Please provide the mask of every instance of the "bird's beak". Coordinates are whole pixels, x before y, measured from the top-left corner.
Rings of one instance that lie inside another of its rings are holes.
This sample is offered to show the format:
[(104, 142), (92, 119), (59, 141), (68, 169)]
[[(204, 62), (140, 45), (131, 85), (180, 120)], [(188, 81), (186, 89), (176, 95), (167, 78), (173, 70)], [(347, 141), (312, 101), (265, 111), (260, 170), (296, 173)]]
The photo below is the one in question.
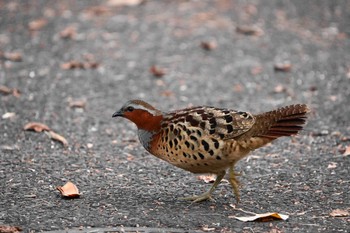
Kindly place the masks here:
[(116, 117), (123, 116), (123, 112), (122, 114), (121, 110), (119, 110), (115, 112), (112, 116), (112, 117)]

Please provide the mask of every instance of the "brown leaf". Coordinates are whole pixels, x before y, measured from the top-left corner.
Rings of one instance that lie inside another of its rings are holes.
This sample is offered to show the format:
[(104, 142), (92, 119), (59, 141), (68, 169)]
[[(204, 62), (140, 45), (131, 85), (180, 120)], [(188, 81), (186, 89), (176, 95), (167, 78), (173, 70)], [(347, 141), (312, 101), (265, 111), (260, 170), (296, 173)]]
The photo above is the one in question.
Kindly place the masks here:
[(20, 97), (21, 93), (17, 88), (14, 88), (12, 91), (13, 96), (17, 97), (18, 99)]
[(261, 73), (262, 73), (263, 69), (263, 67), (261, 66), (256, 66), (252, 67), (250, 71), (252, 75), (257, 75)]
[(282, 220), (286, 220), (290, 217), (288, 215), (280, 214), (276, 212), (270, 212), (272, 213), (256, 214), (252, 216), (237, 217), (235, 216), (229, 216), (229, 218), (235, 218), (239, 220), (244, 222), (253, 221), (261, 221), (266, 222), (264, 221)]
[(85, 108), (86, 106), (86, 101), (84, 100), (71, 100), (73, 101), (69, 101), (69, 107), (74, 108)]
[(24, 130), (32, 130), (36, 132), (49, 131), (50, 131), (50, 129), (47, 125), (37, 122), (29, 122), (31, 123), (27, 123), (24, 127)]
[(274, 91), (276, 93), (281, 93), (286, 91), (287, 90), (286, 87), (285, 87), (281, 84), (277, 84), (279, 85), (275, 86)]
[(336, 209), (332, 211), (329, 215), (333, 217), (345, 217), (349, 216), (349, 212), (346, 210), (338, 209)]
[(60, 32), (60, 37), (64, 39), (75, 39), (77, 34), (76, 29), (76, 27), (72, 26), (68, 26)]
[(74, 60), (71, 60), (71, 61), (61, 64), (61, 68), (65, 70), (72, 69), (80, 68), (84, 68), (84, 64), (82, 62)]
[(61, 64), (61, 68), (65, 70), (74, 69), (95, 69), (99, 67), (99, 63), (94, 61), (87, 61), (83, 62), (74, 60), (71, 60), (71, 61)]
[(53, 141), (54, 140), (61, 142), (66, 148), (68, 145), (68, 141), (62, 136), (58, 134), (53, 131), (48, 131), (48, 133), (47, 133)]
[(37, 19), (30, 22), (29, 22), (28, 26), (30, 30), (35, 31), (39, 30), (43, 28), (48, 23), (46, 19), (42, 18), (41, 19)]
[(349, 156), (350, 154), (350, 146), (346, 146), (345, 150), (343, 154), (345, 156)]
[(217, 47), (217, 43), (214, 41), (202, 41), (200, 45), (203, 49), (209, 51), (215, 49)]
[(173, 92), (169, 90), (165, 90), (161, 92), (161, 95), (167, 97), (174, 96), (174, 92)]
[(138, 5), (142, 3), (143, 3), (144, 0), (109, 0), (107, 3), (108, 6), (131, 6)]
[(100, 64), (98, 62), (94, 61), (87, 61), (83, 63), (83, 67), (86, 69), (94, 69), (98, 68)]
[(244, 87), (240, 84), (236, 84), (233, 86), (233, 90), (238, 93), (242, 92), (244, 89)]
[(157, 67), (154, 65), (150, 67), (150, 73), (151, 73), (156, 77), (161, 77), (165, 75), (165, 71), (161, 68)]
[(6, 52), (1, 55), (5, 58), (3, 59), (9, 60), (15, 62), (21, 62), (22, 60), (22, 54), (18, 52)]
[(286, 62), (282, 63), (276, 63), (274, 66), (274, 70), (277, 71), (283, 72), (287, 72), (291, 71), (292, 66), (290, 62)]
[(237, 26), (236, 28), (236, 32), (244, 35), (255, 36), (260, 36), (264, 34), (263, 30), (255, 26)]
[(202, 180), (206, 183), (214, 183), (216, 179), (216, 176), (214, 175), (199, 175), (201, 176), (197, 176), (198, 181), (199, 180)]
[(69, 198), (76, 198), (80, 196), (79, 190), (78, 189), (76, 185), (69, 181), (63, 186), (58, 186), (57, 189), (58, 190), (60, 191), (62, 196)]
[(17, 233), (23, 230), (21, 228), (16, 226), (0, 225), (0, 232), (3, 233)]
[(0, 85), (0, 93), (4, 95), (7, 95), (12, 93), (12, 89), (6, 86)]

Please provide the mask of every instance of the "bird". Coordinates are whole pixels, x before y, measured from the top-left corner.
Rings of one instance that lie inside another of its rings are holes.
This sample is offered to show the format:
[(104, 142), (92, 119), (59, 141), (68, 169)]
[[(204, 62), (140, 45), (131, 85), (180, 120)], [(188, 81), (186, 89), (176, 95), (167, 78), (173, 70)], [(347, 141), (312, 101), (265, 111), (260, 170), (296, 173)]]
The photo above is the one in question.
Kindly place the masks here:
[(186, 197), (181, 199), (196, 202), (207, 200), (213, 200), (212, 194), (228, 171), (228, 180), (233, 189), (236, 201), (240, 201), (239, 189), (241, 185), (237, 177), (241, 174), (235, 171), (235, 166), (238, 161), (245, 157), (252, 151), (263, 146), (280, 137), (294, 135), (304, 128), (309, 110), (308, 106), (304, 104), (291, 105), (274, 110), (254, 115), (248, 112), (209, 106), (197, 106), (166, 112), (159, 110), (143, 100), (128, 100), (120, 109), (111, 116), (125, 118), (136, 124), (140, 141), (144, 148), (151, 154), (177, 167), (196, 174), (215, 174), (216, 178), (210, 189), (202, 194)]

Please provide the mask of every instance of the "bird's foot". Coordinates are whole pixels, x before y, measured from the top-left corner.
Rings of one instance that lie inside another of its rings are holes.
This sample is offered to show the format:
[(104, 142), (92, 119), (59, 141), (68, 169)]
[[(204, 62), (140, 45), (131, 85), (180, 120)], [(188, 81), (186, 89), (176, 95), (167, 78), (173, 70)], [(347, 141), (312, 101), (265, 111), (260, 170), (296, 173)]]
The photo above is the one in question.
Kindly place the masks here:
[(200, 202), (207, 200), (211, 200), (211, 201), (215, 200), (211, 197), (211, 193), (210, 192), (206, 192), (200, 195), (196, 195), (187, 197), (179, 198), (181, 200), (191, 201), (195, 203)]

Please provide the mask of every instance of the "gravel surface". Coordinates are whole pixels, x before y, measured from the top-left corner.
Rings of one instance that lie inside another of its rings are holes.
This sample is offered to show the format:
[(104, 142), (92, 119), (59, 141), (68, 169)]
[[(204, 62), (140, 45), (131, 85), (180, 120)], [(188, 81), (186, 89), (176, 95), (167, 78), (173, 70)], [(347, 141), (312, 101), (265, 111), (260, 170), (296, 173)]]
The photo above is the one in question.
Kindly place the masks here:
[[(69, 231), (104, 232), (110, 231), (169, 232), (215, 231), (220, 232), (348, 232), (350, 224), (349, 168), (350, 164), (350, 2), (346, 0), (323, 0), (313, 1), (293, 0), (249, 1), (241, 0), (193, 1), (147, 0), (135, 5), (121, 6), (119, 1), (32, 0), (24, 1), (0, 1), (0, 226), (17, 226), (26, 232), (48, 231), (61, 232)], [(293, 103), (307, 103), (312, 110), (305, 130), (297, 137), (279, 139), (272, 144), (255, 151), (236, 166), (242, 173), (241, 203), (236, 204), (229, 182), (222, 182), (214, 194), (215, 201), (192, 204), (177, 198), (200, 193), (211, 186), (196, 176), (172, 166), (148, 154), (138, 142), (135, 125), (123, 119), (111, 119), (112, 115), (125, 101), (137, 98), (143, 99), (164, 111), (194, 105), (213, 105), (258, 113)], [(249, 215), (248, 211), (256, 213), (277, 212), (290, 215), (287, 221), (241, 222), (232, 217)], [(51, 139), (48, 132), (24, 131), (24, 126), (30, 122), (44, 123), (54, 132), (64, 137), (69, 145)], [(74, 199), (63, 198), (55, 187), (64, 185), (68, 180), (77, 185), (82, 197)], [(343, 217), (333, 215), (337, 209), (343, 210)], [(156, 73), (149, 72), (153, 65)]]

